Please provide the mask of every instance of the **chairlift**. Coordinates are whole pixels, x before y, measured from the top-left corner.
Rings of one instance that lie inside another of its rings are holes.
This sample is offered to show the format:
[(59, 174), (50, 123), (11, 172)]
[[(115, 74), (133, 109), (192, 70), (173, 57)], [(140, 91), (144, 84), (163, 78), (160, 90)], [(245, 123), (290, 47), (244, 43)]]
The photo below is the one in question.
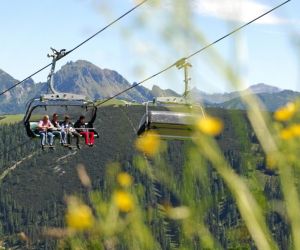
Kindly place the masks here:
[(90, 129), (95, 132), (95, 137), (98, 137), (98, 133), (94, 130), (93, 125), (96, 118), (97, 110), (95, 103), (84, 96), (70, 93), (63, 93), (57, 92), (54, 88), (53, 80), (53, 76), (55, 69), (57, 59), (58, 60), (65, 55), (66, 51), (65, 50), (57, 51), (51, 47), (53, 54), (51, 55), (48, 54), (48, 57), (52, 57), (52, 64), (50, 72), (48, 76), (47, 81), (49, 93), (42, 95), (38, 98), (34, 98), (29, 101), (26, 108), (26, 112), (23, 121), (28, 137), (32, 138), (36, 138), (41, 137), (37, 131), (38, 123), (42, 118), (44, 116), (48, 114), (50, 118), (55, 112), (62, 121), (67, 114), (74, 123), (81, 115), (85, 116), (86, 121), (89, 125)]
[(176, 63), (177, 69), (184, 69), (185, 83), (185, 91), (182, 97), (158, 97), (153, 100), (153, 102), (145, 102), (146, 111), (140, 122), (137, 134), (140, 136), (144, 134), (149, 131), (153, 131), (157, 133), (162, 139), (177, 140), (182, 140), (191, 139), (193, 133), (193, 129), (196, 119), (200, 117), (205, 115), (204, 111), (201, 105), (193, 105), (189, 98), (189, 83), (190, 79), (188, 76), (188, 68), (192, 66), (191, 64), (187, 62), (185, 58), (183, 58)]

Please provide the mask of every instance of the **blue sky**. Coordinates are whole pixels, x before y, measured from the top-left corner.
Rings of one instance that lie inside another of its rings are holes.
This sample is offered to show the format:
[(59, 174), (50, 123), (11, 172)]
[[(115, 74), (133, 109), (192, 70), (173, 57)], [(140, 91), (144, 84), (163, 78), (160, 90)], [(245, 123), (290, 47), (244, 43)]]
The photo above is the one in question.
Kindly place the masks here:
[[(205, 36), (207, 41), (213, 41), (239, 25), (257, 16), (269, 8), (278, 5), (281, 1), (273, 0), (148, 0), (148, 3), (129, 15), (81, 48), (59, 62), (58, 69), (68, 61), (87, 60), (102, 68), (107, 68), (115, 70), (122, 74), (129, 82), (140, 81), (181, 58), (201, 48), (203, 44), (197, 37), (200, 33)], [(0, 45), (0, 67), (15, 78), (21, 80), (49, 62), (46, 56), (51, 46), (57, 49), (71, 49), (80, 42), (101, 28), (109, 22), (136, 4), (137, 0), (42, 0), (1, 0), (0, 29), (2, 33)], [(300, 76), (299, 71), (300, 47), (295, 45), (298, 38), (300, 39), (300, 2), (296, 0), (292, 1), (259, 22), (250, 26), (238, 34), (219, 43), (214, 48), (219, 54), (229, 62), (231, 66), (240, 72), (247, 86), (262, 82), (285, 89), (291, 89), (300, 91)], [(192, 85), (203, 91), (210, 92), (223, 92), (233, 90), (229, 82), (219, 73), (215, 64), (211, 62), (210, 50), (198, 55), (190, 60), (193, 65), (191, 71)], [(145, 87), (150, 87), (155, 84), (165, 88), (172, 88), (179, 92), (183, 92), (182, 73), (175, 68), (162, 75), (146, 83)], [(35, 81), (45, 81), (48, 70), (34, 77)], [(191, 9), (184, 10), (188, 2)]]

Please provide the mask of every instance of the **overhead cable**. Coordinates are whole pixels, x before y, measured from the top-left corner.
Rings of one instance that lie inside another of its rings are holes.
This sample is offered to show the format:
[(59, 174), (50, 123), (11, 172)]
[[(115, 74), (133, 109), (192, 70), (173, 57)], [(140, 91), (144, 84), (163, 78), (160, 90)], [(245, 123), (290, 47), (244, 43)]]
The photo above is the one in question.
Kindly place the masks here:
[[(90, 40), (101, 33), (114, 24), (119, 21), (126, 16), (142, 5), (148, 1), (149, 0), (144, 0), (120, 16), (119, 17), (108, 24), (91, 36), (76, 46), (72, 49), (67, 52), (57, 60), (57, 61), (63, 58), (79, 48), (80, 47), (82, 46)], [(53, 63), (49, 63), (29, 76), (13, 85), (7, 89), (1, 92), (0, 95), (1, 96), (8, 92), (14, 88), (28, 80), (32, 77), (49, 67)]]
[(191, 58), (221, 41), (237, 32), (241, 30), (258, 20), (267, 15), (286, 4), (292, 0), (287, 0), (266, 12), (260, 15), (252, 20), (237, 28), (211, 43), (207, 45), (187, 56), (179, 60), (153, 75), (139, 82), (134, 84), (128, 88), (108, 98), (97, 104), (97, 106), (99, 106), (111, 100), (140, 85), (161, 74), (178, 65), (180, 62)]

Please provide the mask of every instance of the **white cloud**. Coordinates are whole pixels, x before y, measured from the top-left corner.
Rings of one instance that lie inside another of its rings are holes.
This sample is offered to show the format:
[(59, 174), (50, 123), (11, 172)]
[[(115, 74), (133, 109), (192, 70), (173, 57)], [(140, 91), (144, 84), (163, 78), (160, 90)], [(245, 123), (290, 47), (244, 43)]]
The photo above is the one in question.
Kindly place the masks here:
[[(196, 8), (197, 12), (203, 15), (216, 17), (225, 20), (234, 21), (247, 22), (264, 13), (272, 8), (272, 7), (259, 3), (254, 0), (195, 0)], [(256, 23), (261, 24), (277, 24), (286, 23), (286, 20), (280, 18), (274, 14), (271, 13), (266, 16), (258, 20)]]

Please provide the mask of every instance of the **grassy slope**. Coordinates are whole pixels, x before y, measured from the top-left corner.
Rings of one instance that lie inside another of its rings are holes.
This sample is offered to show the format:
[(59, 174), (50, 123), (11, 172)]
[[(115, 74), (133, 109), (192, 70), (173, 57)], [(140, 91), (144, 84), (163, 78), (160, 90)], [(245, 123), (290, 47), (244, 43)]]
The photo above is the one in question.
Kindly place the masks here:
[(17, 114), (13, 115), (4, 115), (0, 117), (4, 119), (0, 119), (0, 125), (5, 124), (10, 124), (17, 123), (21, 121), (22, 121), (24, 115), (22, 114)]

